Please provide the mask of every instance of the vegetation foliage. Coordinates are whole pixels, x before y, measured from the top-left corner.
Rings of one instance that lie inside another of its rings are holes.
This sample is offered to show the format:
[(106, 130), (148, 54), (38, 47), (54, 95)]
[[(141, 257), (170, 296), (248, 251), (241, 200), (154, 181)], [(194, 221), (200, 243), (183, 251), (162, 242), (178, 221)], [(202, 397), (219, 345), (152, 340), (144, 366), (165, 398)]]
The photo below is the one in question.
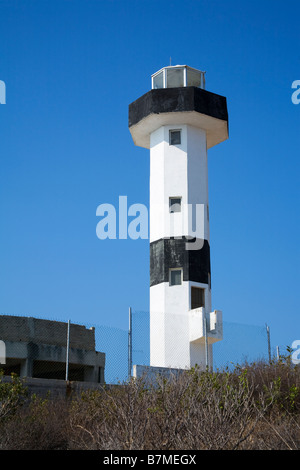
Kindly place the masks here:
[(191, 450), (206, 449), (271, 450), (300, 450), (300, 367), (292, 365), (288, 356), (269, 364), (262, 362), (238, 365), (232, 370), (200, 372), (197, 368), (183, 372), (168, 379), (158, 375), (154, 381), (147, 377), (114, 386), (104, 386), (102, 390), (85, 392), (80, 396), (63, 397), (59, 399), (49, 396), (45, 398), (29, 396), (21, 380), (14, 376), (8, 383), (0, 375), (0, 449), (26, 449), (47, 450), (56, 449), (71, 450), (75, 449), (130, 450)]

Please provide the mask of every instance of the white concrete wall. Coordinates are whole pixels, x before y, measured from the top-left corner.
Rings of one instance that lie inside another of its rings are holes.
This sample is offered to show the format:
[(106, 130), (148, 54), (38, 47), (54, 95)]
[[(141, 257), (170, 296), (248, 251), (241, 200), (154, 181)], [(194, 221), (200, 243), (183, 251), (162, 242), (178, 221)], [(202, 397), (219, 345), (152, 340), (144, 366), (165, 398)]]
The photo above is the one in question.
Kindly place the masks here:
[[(202, 219), (196, 221), (201, 230), (196, 235), (209, 241), (209, 223), (207, 211), (208, 203), (208, 181), (206, 135), (205, 131), (186, 125), (181, 126), (163, 126), (151, 133), (150, 140), (150, 242), (173, 236), (195, 236), (195, 226), (190, 219), (195, 211), (169, 214), (169, 197), (181, 197), (183, 212), (189, 204), (203, 206)], [(158, 367), (188, 368), (196, 364), (203, 364), (205, 360), (205, 350), (202, 343), (190, 343), (191, 286), (205, 287), (205, 299), (206, 313), (211, 311), (211, 293), (208, 285), (192, 282), (184, 281), (180, 286), (170, 286), (168, 282), (161, 283), (150, 288), (150, 365)], [(175, 146), (169, 144), (169, 129), (181, 129), (181, 145)]]
[[(193, 367), (198, 366), (200, 369), (205, 370), (206, 364), (206, 358), (205, 345), (204, 343), (196, 342), (192, 342), (194, 343), (190, 343), (190, 367)], [(208, 343), (208, 367), (210, 368), (212, 364), (213, 355), (212, 352), (212, 345)]]
[[(204, 310), (208, 319), (208, 325), (210, 325), (211, 295), (208, 285), (194, 282), (184, 281), (180, 286), (171, 286), (166, 282), (155, 285), (150, 288), (150, 362), (151, 366), (163, 367), (186, 368), (196, 364), (200, 365), (205, 363), (205, 349), (203, 348), (204, 340), (203, 317), (198, 312)], [(191, 287), (193, 286), (205, 288), (205, 309), (199, 309), (191, 310)], [(203, 344), (201, 347), (195, 343), (199, 341)], [(190, 347), (190, 341), (194, 344)], [(218, 335), (215, 338), (220, 339)], [(212, 325), (214, 317), (212, 317)]]
[[(182, 142), (181, 146), (169, 146), (169, 130), (173, 128), (170, 126), (164, 126), (152, 133), (150, 139), (151, 143), (150, 156), (150, 242), (172, 235), (183, 236), (183, 230), (181, 221), (183, 216), (179, 213), (173, 214), (169, 214), (169, 197), (182, 197), (182, 205), (187, 205), (187, 159), (186, 126), (182, 126)], [(171, 224), (171, 220), (175, 221), (175, 228), (174, 232), (170, 232)]]
[[(152, 133), (150, 137), (151, 146), (150, 151), (150, 242), (169, 236), (195, 236), (195, 228), (190, 219), (193, 214), (193, 222), (197, 221), (200, 228), (199, 238), (203, 238), (209, 241), (209, 224), (207, 211), (208, 203), (208, 180), (206, 138), (205, 132), (199, 129), (184, 125), (179, 127), (182, 131), (182, 140), (180, 146), (169, 145), (169, 132), (175, 126), (163, 126)], [(169, 214), (169, 197), (181, 197), (183, 213)], [(187, 204), (193, 205), (196, 209), (196, 205), (203, 205), (204, 221), (200, 212), (201, 220), (194, 220), (197, 214), (194, 208), (192, 215), (187, 213)]]
[(189, 367), (190, 362), (189, 353), (189, 320), (188, 316), (189, 304), (189, 282), (183, 282), (182, 285), (174, 286), (169, 286), (169, 283), (165, 282), (151, 287), (150, 292), (150, 366), (184, 368)]
[(199, 238), (203, 238), (209, 241), (209, 229), (208, 210), (207, 210), (209, 201), (208, 198), (208, 167), (206, 141), (206, 133), (200, 129), (198, 129), (187, 125), (187, 156), (188, 154), (187, 162), (188, 166), (187, 170), (188, 186), (188, 204), (192, 204), (193, 206), (202, 204), (204, 209), (204, 215), (202, 234)]

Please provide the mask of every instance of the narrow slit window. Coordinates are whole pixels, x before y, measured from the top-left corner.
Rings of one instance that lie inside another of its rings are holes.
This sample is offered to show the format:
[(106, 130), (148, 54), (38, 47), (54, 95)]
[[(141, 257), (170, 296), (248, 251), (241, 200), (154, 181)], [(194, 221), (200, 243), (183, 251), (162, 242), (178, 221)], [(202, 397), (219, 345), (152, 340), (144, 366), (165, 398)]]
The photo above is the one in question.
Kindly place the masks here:
[(181, 197), (170, 197), (169, 200), (169, 211), (170, 213), (181, 212)]
[(169, 133), (169, 144), (172, 145), (180, 145), (181, 143), (181, 130), (170, 130)]
[(170, 269), (170, 275), (169, 282), (170, 286), (181, 285), (182, 283), (182, 270), (181, 268), (177, 269)]
[(205, 288), (191, 287), (191, 309), (193, 309), (203, 307), (205, 306)]

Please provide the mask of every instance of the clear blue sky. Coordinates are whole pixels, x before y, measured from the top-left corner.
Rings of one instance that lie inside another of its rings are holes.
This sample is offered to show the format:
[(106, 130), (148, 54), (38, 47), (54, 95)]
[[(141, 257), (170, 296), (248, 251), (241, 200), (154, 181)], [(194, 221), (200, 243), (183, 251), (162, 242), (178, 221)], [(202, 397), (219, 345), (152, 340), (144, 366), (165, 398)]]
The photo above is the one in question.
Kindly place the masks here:
[(209, 184), (213, 307), (223, 310), (224, 321), (259, 325), (270, 324), (272, 345), (286, 345), (300, 338), (299, 303), (299, 207), (300, 107), (291, 103), (292, 81), (300, 79), (300, 45), (299, 24), (300, 6), (298, 1), (166, 0), (31, 1), (0, 0), (0, 77), (7, 85), (7, 105), (0, 105), (0, 313), (36, 316), (92, 324), (102, 324), (128, 328), (128, 308), (148, 310), (149, 294), (149, 240), (99, 240), (96, 236), (96, 207), (103, 203), (117, 204), (119, 195), (128, 195), (128, 204), (149, 202), (149, 151), (134, 146), (128, 128), (128, 105), (150, 89), (150, 75), (165, 65), (185, 64), (207, 71), (207, 90), (226, 96), (228, 101), (230, 139), (209, 151)]

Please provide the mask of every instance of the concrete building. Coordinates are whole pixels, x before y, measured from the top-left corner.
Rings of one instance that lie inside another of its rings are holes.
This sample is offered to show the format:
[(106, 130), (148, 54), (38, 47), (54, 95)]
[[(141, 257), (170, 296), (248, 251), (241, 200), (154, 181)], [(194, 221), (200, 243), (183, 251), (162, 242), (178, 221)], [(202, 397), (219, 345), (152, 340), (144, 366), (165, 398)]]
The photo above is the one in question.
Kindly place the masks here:
[(68, 336), (68, 323), (46, 320), (29, 317), (0, 315), (0, 338), (5, 347), (5, 363), (0, 365), (7, 376), (13, 372), (22, 377), (29, 377), (45, 379), (66, 379), (66, 362), (68, 362), (68, 380), (98, 383), (104, 384), (105, 354), (95, 350), (95, 329), (76, 324), (70, 324)]
[(152, 75), (152, 89), (129, 105), (129, 128), (135, 145), (150, 149), (150, 363), (151, 367), (184, 369), (197, 365), (203, 367), (212, 365), (212, 344), (222, 339), (222, 311), (212, 310), (209, 221), (208, 178), (207, 150), (228, 139), (228, 118), (226, 98), (205, 90), (205, 73), (185, 65), (165, 67)]

